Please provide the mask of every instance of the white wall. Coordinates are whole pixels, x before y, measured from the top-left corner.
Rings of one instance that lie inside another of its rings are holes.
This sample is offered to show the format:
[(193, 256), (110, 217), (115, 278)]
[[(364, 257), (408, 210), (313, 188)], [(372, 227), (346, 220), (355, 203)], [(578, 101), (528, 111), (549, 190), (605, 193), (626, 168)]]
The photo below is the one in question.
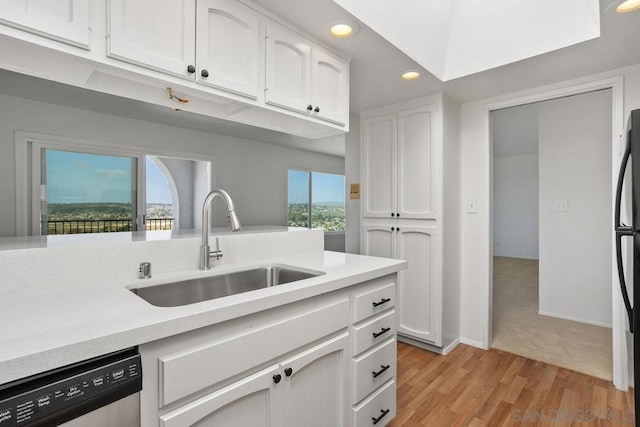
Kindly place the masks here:
[[(540, 209), (539, 313), (606, 326), (612, 325), (611, 272), (612, 265), (611, 252), (612, 215), (611, 210), (612, 191), (611, 184), (611, 90), (606, 90), (539, 104)], [(553, 205), (559, 201), (568, 201), (568, 211), (557, 211)]]
[(493, 154), (493, 255), (521, 258), (538, 259), (539, 240), (538, 219), (538, 106), (530, 105), (499, 110), (491, 113), (491, 129)]
[(360, 118), (358, 114), (350, 114), (350, 132), (345, 135), (345, 168), (346, 198), (346, 218), (345, 249), (347, 253), (360, 254), (360, 228), (361, 224), (360, 215), (360, 199), (351, 200), (349, 197), (350, 188), (350, 184), (361, 182), (360, 167)]
[(462, 200), (469, 198), (478, 198), (478, 214), (461, 214), (461, 338), (463, 342), (482, 347), (486, 347), (490, 344), (486, 339), (490, 334), (488, 326), (491, 301), (488, 284), (491, 279), (490, 243), (491, 235), (489, 201), (490, 171), (490, 154), (485, 145), (489, 135), (489, 130), (485, 118), (487, 105), (505, 102), (526, 96), (607, 78), (624, 76), (624, 103), (623, 114), (626, 119), (631, 109), (640, 108), (640, 65), (634, 66), (555, 85), (473, 102), (462, 105), (461, 121)]
[(538, 155), (522, 155), (518, 156), (498, 157), (493, 159), (493, 255), (500, 256), (534, 259), (538, 259), (539, 253), (538, 198)]
[[(0, 202), (0, 236), (15, 236), (15, 188), (14, 131), (20, 130), (142, 148), (153, 154), (153, 150), (165, 150), (176, 153), (186, 153), (217, 157), (217, 169), (214, 173), (216, 186), (227, 190), (234, 200), (239, 218), (246, 225), (287, 225), (287, 169), (292, 168), (303, 168), (338, 174), (344, 174), (344, 159), (337, 157), (265, 143), (125, 118), (7, 96), (0, 94)], [(215, 201), (213, 207), (219, 224), (226, 224), (221, 202)]]

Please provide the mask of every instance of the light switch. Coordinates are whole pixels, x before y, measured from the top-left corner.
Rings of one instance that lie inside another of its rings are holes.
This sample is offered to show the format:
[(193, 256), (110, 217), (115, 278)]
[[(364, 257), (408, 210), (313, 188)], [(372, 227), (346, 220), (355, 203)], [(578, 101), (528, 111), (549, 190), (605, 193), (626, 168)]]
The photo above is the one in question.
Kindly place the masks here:
[(567, 212), (568, 210), (568, 201), (566, 200), (559, 200), (554, 202), (554, 211), (559, 212)]
[(465, 201), (465, 210), (467, 214), (476, 214), (477, 212), (477, 199), (475, 198), (467, 198)]

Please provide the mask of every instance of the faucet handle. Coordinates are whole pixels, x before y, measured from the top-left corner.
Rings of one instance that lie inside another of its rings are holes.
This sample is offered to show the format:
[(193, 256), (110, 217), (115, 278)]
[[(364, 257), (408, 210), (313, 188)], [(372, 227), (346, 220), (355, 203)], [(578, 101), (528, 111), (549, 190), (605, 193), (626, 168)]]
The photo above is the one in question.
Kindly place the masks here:
[(216, 246), (215, 244), (216, 249), (215, 251), (211, 251), (210, 256), (210, 258), (216, 258), (214, 259), (219, 260), (223, 257), (223, 253), (220, 249), (219, 244), (219, 238), (216, 237)]

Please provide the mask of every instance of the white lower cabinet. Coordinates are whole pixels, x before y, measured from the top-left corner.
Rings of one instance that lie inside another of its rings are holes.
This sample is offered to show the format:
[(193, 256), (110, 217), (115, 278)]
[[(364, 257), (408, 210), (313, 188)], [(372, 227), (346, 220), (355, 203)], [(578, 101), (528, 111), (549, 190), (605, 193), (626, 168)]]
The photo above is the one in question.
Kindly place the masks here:
[[(370, 420), (366, 423), (354, 422), (354, 408), (378, 393), (395, 379), (396, 364), (395, 314), (393, 308), (396, 298), (396, 273), (344, 289), (142, 345), (138, 348), (142, 357), (144, 374), (141, 398), (141, 425), (168, 427), (198, 426), (253, 427), (353, 427), (371, 425)], [(389, 411), (384, 417), (385, 423), (394, 417)]]
[(161, 427), (208, 426), (243, 427), (249, 426), (262, 427), (269, 427), (279, 425), (279, 405), (280, 397), (273, 379), (279, 373), (279, 366), (275, 365), (234, 383), (218, 391), (159, 417)]
[(442, 345), (442, 329), (441, 325), (442, 309), (442, 287), (439, 279), (440, 247), (439, 234), (436, 226), (426, 226), (412, 225), (418, 222), (414, 220), (411, 226), (397, 220), (376, 220), (375, 224), (365, 222), (362, 227), (363, 231), (363, 241), (362, 250), (365, 255), (386, 257), (407, 260), (409, 264), (407, 269), (399, 273), (398, 282), (398, 333), (428, 342), (437, 346)]

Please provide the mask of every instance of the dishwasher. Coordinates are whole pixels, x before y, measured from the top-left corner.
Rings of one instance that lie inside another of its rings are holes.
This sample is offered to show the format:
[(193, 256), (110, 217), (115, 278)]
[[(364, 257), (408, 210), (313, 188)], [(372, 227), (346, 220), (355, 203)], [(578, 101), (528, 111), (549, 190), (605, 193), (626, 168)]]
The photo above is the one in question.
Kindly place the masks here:
[(91, 359), (19, 380), (0, 386), (0, 427), (42, 427), (46, 426), (83, 427), (136, 427), (140, 425), (140, 406), (139, 393), (142, 388), (142, 372), (140, 356), (136, 348), (132, 348)]

